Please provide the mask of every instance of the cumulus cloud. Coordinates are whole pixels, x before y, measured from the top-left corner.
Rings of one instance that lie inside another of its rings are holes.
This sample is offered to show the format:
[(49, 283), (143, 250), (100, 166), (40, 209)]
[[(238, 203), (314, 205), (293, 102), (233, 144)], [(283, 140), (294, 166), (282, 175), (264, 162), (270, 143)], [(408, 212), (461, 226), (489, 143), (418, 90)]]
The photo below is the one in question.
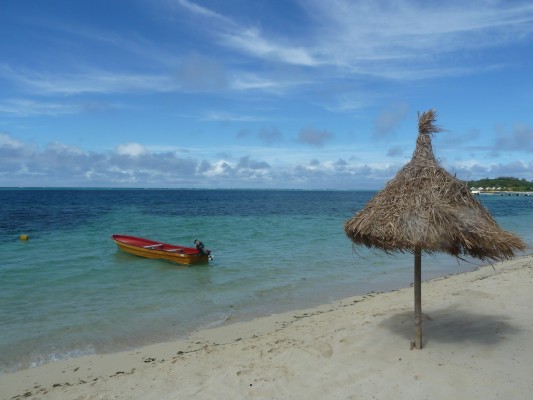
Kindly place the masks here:
[(238, 165), (237, 163), (237, 168), (243, 169), (254, 170), (267, 170), (271, 168), (269, 164), (264, 161), (256, 161), (251, 159), (250, 156), (245, 156), (240, 159)]
[(121, 144), (112, 152), (97, 153), (85, 152), (74, 146), (56, 142), (49, 143), (42, 149), (29, 145), (6, 134), (0, 133), (0, 185), (9, 186), (118, 186), (135, 186), (162, 187), (197, 185), (209, 185), (216, 187), (222, 184), (238, 187), (239, 183), (268, 180), (273, 168), (266, 161), (253, 159), (249, 156), (243, 156), (235, 162), (222, 159), (212, 161), (204, 159), (184, 158), (171, 151), (161, 152), (153, 152), (138, 143)]
[(519, 160), (508, 163), (500, 163), (490, 166), (489, 170), (491, 176), (513, 176), (521, 178), (526, 178), (531, 181), (531, 172), (532, 162), (527, 163)]
[(403, 155), (403, 150), (401, 146), (394, 146), (390, 148), (389, 149), (387, 152), (387, 156), (391, 157), (395, 157)]
[(342, 159), (340, 159), (333, 163), (336, 170), (339, 171), (344, 171), (349, 165), (349, 164), (346, 160)]
[(508, 132), (503, 126), (498, 126), (496, 129), (496, 134), (497, 136), (495, 146), (495, 151), (504, 150), (533, 152), (533, 128), (525, 124), (517, 124), (513, 126), (512, 131)]
[(196, 172), (201, 175), (211, 170), (212, 166), (210, 162), (206, 160), (203, 160), (198, 164)]
[(454, 165), (453, 169), (456, 173), (458, 178), (466, 180), (475, 180), (490, 177), (510, 176), (522, 179), (531, 180), (533, 169), (533, 161), (515, 160), (507, 163), (501, 162), (483, 165), (477, 162), (473, 163), (461, 163)]
[(242, 185), (250, 185), (250, 182), (255, 182), (255, 184), (261, 184), (271, 179), (271, 167), (266, 161), (254, 160), (249, 156), (243, 156), (236, 162), (225, 160), (219, 160), (210, 165), (210, 168), (203, 171), (203, 176), (210, 179), (212, 184), (216, 180), (218, 184), (224, 183), (225, 188), (229, 185), (238, 187)]
[(11, 149), (14, 150), (23, 148), (25, 145), (24, 143), (18, 140), (13, 138), (9, 135), (4, 133), (0, 133), (0, 149), (4, 151)]
[(47, 153), (61, 155), (63, 156), (66, 155), (78, 156), (83, 154), (82, 150), (78, 147), (65, 144), (58, 142), (53, 142), (46, 145), (44, 153)]
[(143, 146), (137, 143), (128, 143), (126, 144), (122, 144), (118, 146), (116, 150), (117, 154), (122, 155), (134, 157), (137, 157), (143, 154), (147, 154), (147, 149)]
[[(320, 160), (311, 154), (306, 161), (300, 157), (301, 161), (276, 163), (248, 154), (229, 157), (219, 154), (211, 158), (180, 157), (175, 151), (155, 152), (138, 143), (128, 143), (117, 146), (114, 151), (96, 153), (84, 151), (78, 147), (53, 141), (42, 148), (19, 140), (6, 133), (0, 133), (0, 186), (147, 187), (220, 187), (338, 189), (377, 189), (394, 176), (401, 164), (382, 164), (359, 160), (327, 159), (326, 155)], [(459, 177), (471, 179), (504, 175), (530, 179), (533, 169), (533, 162), (521, 160), (504, 163), (482, 164), (478, 162), (467, 162), (459, 163), (448, 169), (456, 171)]]

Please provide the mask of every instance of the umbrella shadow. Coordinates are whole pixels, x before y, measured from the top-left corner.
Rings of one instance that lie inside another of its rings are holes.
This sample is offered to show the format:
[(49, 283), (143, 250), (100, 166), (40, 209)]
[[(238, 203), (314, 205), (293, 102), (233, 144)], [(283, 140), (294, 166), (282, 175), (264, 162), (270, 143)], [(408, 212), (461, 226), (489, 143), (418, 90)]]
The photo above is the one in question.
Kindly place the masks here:
[[(423, 314), (423, 340), (424, 344), (432, 341), (444, 343), (477, 343), (483, 345), (493, 345), (503, 340), (508, 336), (518, 333), (521, 329), (508, 322), (510, 318), (504, 315), (490, 314), (477, 314), (449, 307), (444, 309), (436, 310)], [(381, 326), (409, 340), (414, 340), (414, 312), (397, 314), (381, 322)]]

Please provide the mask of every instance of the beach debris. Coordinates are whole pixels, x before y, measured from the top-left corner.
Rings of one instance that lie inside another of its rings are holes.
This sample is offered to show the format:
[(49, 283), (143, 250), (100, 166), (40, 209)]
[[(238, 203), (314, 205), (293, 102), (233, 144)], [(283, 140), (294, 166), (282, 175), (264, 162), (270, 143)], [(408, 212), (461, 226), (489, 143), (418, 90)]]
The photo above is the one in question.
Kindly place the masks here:
[(132, 368), (131, 370), (127, 371), (119, 371), (115, 372), (115, 374), (109, 376), (109, 378), (112, 378), (117, 376), (126, 375), (130, 375), (136, 372), (136, 368)]
[(414, 254), (415, 330), (414, 348), (422, 349), (421, 269), (421, 252), (428, 254), (444, 252), (460, 259), (468, 256), (484, 260), (503, 260), (513, 258), (516, 252), (525, 250), (525, 244), (518, 236), (502, 230), (476, 197), (468, 190), (467, 186), (439, 165), (433, 153), (431, 140), (433, 134), (443, 130), (434, 124), (436, 117), (436, 110), (430, 110), (418, 115), (418, 125), (419, 131), (412, 159), (363, 208), (344, 224), (345, 233), (355, 245), (363, 245), (369, 248), (377, 248), (389, 253), (397, 252)]

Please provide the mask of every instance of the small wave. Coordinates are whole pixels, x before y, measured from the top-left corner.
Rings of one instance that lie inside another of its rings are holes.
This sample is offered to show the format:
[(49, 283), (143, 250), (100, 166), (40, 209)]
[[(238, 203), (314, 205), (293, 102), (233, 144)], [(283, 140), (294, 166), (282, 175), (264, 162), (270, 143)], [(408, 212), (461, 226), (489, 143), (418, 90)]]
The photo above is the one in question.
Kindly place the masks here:
[(59, 351), (46, 354), (30, 354), (26, 357), (24, 359), (11, 362), (7, 361), (4, 365), (0, 365), (0, 374), (6, 374), (15, 372), (23, 369), (39, 367), (40, 366), (53, 362), (97, 354), (93, 346), (87, 346), (83, 348), (63, 351)]

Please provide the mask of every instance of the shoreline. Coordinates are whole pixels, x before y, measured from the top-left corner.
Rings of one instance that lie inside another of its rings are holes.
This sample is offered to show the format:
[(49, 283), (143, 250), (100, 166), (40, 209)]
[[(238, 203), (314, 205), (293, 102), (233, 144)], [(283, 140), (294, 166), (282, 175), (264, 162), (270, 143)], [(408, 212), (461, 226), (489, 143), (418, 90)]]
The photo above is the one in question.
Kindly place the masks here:
[(533, 348), (529, 339), (533, 333), (533, 317), (529, 311), (533, 297), (530, 289), (533, 282), (533, 254), (511, 260), (427, 281), (422, 284), (422, 305), (424, 316), (424, 349), (411, 351), (409, 345), (414, 332), (413, 291), (409, 288), (351, 297), (318, 307), (268, 316), (196, 331), (186, 339), (145, 346), (135, 350), (117, 353), (87, 356), (54, 362), (28, 369), (0, 375), (1, 399), (125, 398), (234, 398), (373, 398), (420, 398), (422, 394), (437, 398), (526, 398), (533, 389)]
[[(346, 298), (351, 297), (363, 296), (370, 293), (379, 293), (398, 290), (410, 284), (412, 280), (411, 266), (404, 265), (406, 260), (396, 257), (396, 268), (400, 260), (401, 269), (391, 269), (382, 275), (375, 275), (374, 279), (362, 279), (365, 283), (364, 288), (358, 282), (357, 286), (344, 284), (340, 290), (338, 285), (333, 287), (330, 291), (322, 289), (313, 293), (314, 297), (311, 302), (309, 297), (298, 297), (296, 301), (289, 303), (276, 302), (278, 303), (266, 302), (266, 309), (240, 310), (230, 309), (218, 319), (207, 320), (177, 332), (158, 331), (152, 330), (156, 335), (144, 335), (142, 339), (124, 337), (115, 339), (112, 346), (106, 346), (107, 343), (98, 348), (91, 343), (86, 344), (82, 343), (77, 347), (58, 350), (54, 352), (40, 354), (36, 351), (30, 352), (28, 357), (16, 364), (6, 365), (0, 371), (0, 376), (53, 363), (82, 357), (125, 352), (159, 343), (184, 339), (190, 336), (193, 332), (210, 329), (235, 323), (247, 322), (274, 314), (283, 314), (305, 309), (311, 309), (326, 304), (333, 304)], [(426, 281), (460, 273), (470, 272), (484, 265), (469, 262), (453, 265), (450, 256), (443, 258), (445, 262), (430, 255), (427, 262), (430, 267), (423, 274)], [(408, 263), (412, 263), (411, 256)]]

